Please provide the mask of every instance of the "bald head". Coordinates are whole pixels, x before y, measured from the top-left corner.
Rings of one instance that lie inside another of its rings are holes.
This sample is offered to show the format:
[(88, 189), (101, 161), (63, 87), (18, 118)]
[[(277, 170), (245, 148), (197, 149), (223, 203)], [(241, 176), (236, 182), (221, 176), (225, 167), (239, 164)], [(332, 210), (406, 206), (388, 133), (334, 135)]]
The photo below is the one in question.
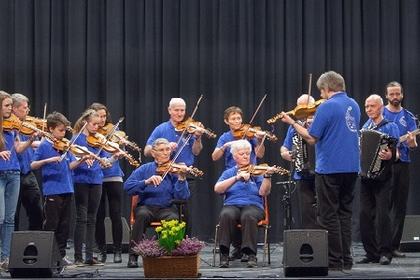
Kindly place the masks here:
[(311, 96), (307, 94), (304, 94), (300, 96), (297, 100), (297, 105), (310, 105), (315, 103), (315, 99)]
[(379, 104), (381, 106), (383, 106), (384, 105), (382, 97), (376, 94), (373, 94), (369, 96), (366, 100), (366, 102), (370, 101), (371, 102)]

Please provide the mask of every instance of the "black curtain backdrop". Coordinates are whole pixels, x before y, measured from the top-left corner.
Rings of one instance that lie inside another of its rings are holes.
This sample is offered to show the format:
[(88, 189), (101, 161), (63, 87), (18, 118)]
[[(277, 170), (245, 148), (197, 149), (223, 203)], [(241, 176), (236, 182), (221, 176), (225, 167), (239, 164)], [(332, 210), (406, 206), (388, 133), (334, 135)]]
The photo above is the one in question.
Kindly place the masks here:
[[(48, 103), (48, 112), (55, 110), (63, 112), (73, 123), (90, 102), (98, 101), (107, 105), (116, 121), (121, 115), (126, 117), (122, 127), (134, 141), (143, 147), (148, 136), (157, 124), (168, 119), (167, 107), (170, 97), (184, 97), (190, 114), (200, 94), (205, 96), (196, 116), (204, 125), (220, 134), (228, 129), (223, 122), (223, 111), (230, 105), (242, 106), (245, 114), (245, 122), (249, 120), (263, 95), (269, 94), (254, 122), (270, 130), (265, 121), (279, 111), (292, 109), (299, 95), (308, 91), (308, 74), (313, 72), (312, 94), (318, 98), (315, 81), (323, 71), (332, 70), (342, 73), (347, 83), (348, 93), (357, 100), (363, 109), (364, 99), (373, 92), (383, 95), (385, 84), (392, 80), (401, 81), (405, 91), (405, 107), (416, 113), (420, 111), (417, 90), (420, 86), (420, 76), (418, 68), (420, 61), (420, 2), (416, 0), (397, 1), (361, 0), (346, 1), (342, 0), (150, 0), (0, 0), (0, 88), (11, 93), (18, 92), (30, 97), (33, 116), (42, 116), (44, 103)], [(222, 200), (213, 193), (213, 186), (221, 172), (222, 162), (213, 163), (210, 156), (217, 140), (204, 140), (204, 148), (197, 160), (197, 166), (205, 172), (205, 177), (198, 182), (199, 191), (194, 200), (194, 235), (207, 240), (212, 239)], [(283, 221), (283, 188), (275, 183), (286, 178), (274, 178), (270, 202), (273, 241), (282, 239)], [(411, 168), (411, 186), (408, 213), (420, 214), (419, 198), (419, 150), (414, 150)], [(285, 124), (277, 123), (273, 128), (281, 140), (276, 143), (267, 143), (264, 162), (288, 166), (280, 158), (279, 151), (286, 129)], [(127, 197), (124, 206), (124, 214), (128, 216), (129, 206)], [(133, 170), (124, 163), (126, 177)], [(355, 199), (355, 214), (359, 202)]]

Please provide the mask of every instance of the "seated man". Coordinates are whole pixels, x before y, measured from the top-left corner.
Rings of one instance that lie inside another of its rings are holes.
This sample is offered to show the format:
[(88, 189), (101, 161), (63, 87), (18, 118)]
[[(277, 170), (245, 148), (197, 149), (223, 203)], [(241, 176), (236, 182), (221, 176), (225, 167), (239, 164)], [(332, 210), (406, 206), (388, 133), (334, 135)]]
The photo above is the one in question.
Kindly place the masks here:
[[(224, 205), (221, 211), (220, 218), (220, 267), (225, 268), (229, 267), (229, 253), (230, 245), (238, 236), (242, 235), (241, 246), (241, 251), (245, 254), (249, 255), (248, 262), (248, 267), (257, 267), (257, 261), (256, 257), (257, 249), (257, 240), (258, 222), (264, 218), (264, 213), (263, 198), (269, 194), (271, 189), (271, 176), (275, 168), (269, 167), (263, 176), (253, 176), (247, 171), (241, 171), (240, 168), (245, 168), (250, 165), (251, 145), (247, 140), (238, 140), (231, 143), (230, 150), (237, 165), (224, 171), (220, 177), (214, 188), (215, 192), (224, 195)], [(241, 228), (236, 227), (239, 222), (241, 224)]]
[[(135, 242), (139, 242), (142, 238), (148, 225), (153, 221), (178, 219), (178, 211), (175, 205), (171, 204), (173, 199), (180, 199), (187, 200), (190, 194), (187, 181), (184, 172), (178, 175), (169, 173), (163, 178), (156, 172), (159, 166), (170, 161), (171, 149), (169, 141), (163, 138), (158, 138), (153, 142), (151, 153), (154, 161), (145, 164), (136, 169), (130, 176), (124, 184), (124, 188), (129, 195), (139, 195), (139, 201), (136, 209), (135, 222), (130, 239)], [(137, 256), (130, 251), (129, 259), (127, 268), (138, 267)], [(132, 242), (130, 246), (135, 244)]]

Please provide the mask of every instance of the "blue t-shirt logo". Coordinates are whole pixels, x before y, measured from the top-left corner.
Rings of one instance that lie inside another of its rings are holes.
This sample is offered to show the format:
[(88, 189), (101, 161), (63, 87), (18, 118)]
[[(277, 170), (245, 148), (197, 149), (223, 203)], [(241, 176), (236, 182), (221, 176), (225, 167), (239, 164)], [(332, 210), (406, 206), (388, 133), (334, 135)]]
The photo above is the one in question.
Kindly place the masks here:
[(407, 123), (405, 119), (405, 116), (402, 116), (399, 121), (399, 122), (402, 126), (407, 127)]
[(350, 105), (347, 109), (345, 116), (346, 124), (348, 128), (351, 132), (357, 132), (357, 127), (355, 119), (354, 115), (353, 117), (352, 114), (353, 109)]

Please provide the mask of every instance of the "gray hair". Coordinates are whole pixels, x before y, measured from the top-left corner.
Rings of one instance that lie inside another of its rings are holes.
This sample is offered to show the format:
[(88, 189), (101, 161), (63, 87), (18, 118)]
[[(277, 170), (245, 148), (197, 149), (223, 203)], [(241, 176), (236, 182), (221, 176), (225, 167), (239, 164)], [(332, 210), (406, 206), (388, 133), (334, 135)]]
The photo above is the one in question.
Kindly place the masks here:
[(378, 103), (382, 106), (384, 105), (384, 103), (382, 97), (377, 94), (374, 94), (370, 95), (367, 99), (366, 97), (366, 101), (371, 100), (372, 100)]
[[(308, 104), (310, 105), (315, 103), (315, 99), (311, 96), (307, 94), (302, 94), (297, 100), (297, 105), (304, 105)], [(309, 103), (308, 101), (309, 98)]]
[(180, 98), (172, 98), (169, 103), (169, 108), (174, 108), (172, 107), (178, 106), (180, 105), (185, 107), (186, 105), (186, 101), (185, 103), (184, 99)]
[(319, 78), (317, 82), (317, 86), (321, 91), (321, 89), (330, 90), (334, 92), (345, 91), (345, 83), (344, 79), (341, 75), (334, 71), (330, 71), (323, 73)]
[(240, 150), (245, 149), (251, 151), (252, 148), (250, 143), (249, 142), (249, 141), (241, 139), (242, 140), (239, 140), (233, 141), (231, 145), (230, 146), (230, 151), (232, 154), (233, 155)]
[(158, 138), (153, 142), (152, 147), (152, 149), (154, 149), (158, 146), (164, 144), (169, 145), (169, 141), (167, 139), (163, 138)]
[(28, 103), (29, 103), (29, 99), (24, 95), (19, 93), (15, 93), (11, 95), (11, 97), (13, 102), (13, 106), (15, 107), (20, 105), (25, 102)]

